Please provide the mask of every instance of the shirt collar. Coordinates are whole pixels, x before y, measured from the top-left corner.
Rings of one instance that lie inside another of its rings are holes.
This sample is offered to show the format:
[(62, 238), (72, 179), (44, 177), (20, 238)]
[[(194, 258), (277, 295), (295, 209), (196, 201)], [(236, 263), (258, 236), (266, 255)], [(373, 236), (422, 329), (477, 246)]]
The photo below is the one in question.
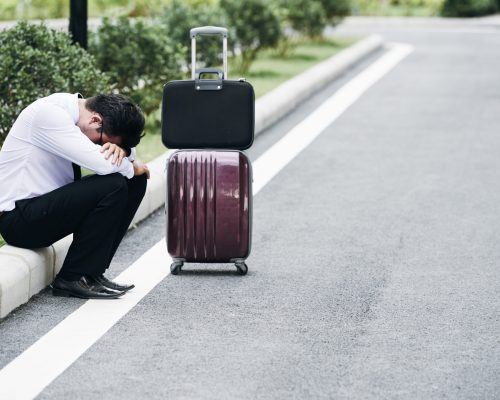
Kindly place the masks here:
[(75, 93), (73, 96), (74, 101), (72, 101), (69, 110), (71, 116), (75, 124), (78, 122), (79, 118), (79, 104), (78, 99), (83, 99), (83, 96), (79, 93)]

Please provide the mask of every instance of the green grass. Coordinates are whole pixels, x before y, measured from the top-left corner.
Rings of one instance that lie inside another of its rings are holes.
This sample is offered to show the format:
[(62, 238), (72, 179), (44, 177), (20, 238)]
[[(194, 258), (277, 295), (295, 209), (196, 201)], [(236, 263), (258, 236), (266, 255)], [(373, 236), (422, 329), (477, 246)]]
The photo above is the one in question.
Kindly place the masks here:
[[(313, 66), (318, 63), (334, 55), (341, 50), (354, 43), (356, 39), (344, 38), (333, 40), (329, 40), (315, 41), (311, 40), (298, 42), (289, 55), (284, 57), (278, 56), (275, 51), (266, 51), (261, 53), (258, 58), (252, 65), (249, 72), (245, 77), (253, 86), (257, 98), (272, 90), (289, 79)], [(160, 126), (149, 123), (146, 129), (146, 136), (142, 139), (140, 144), (137, 149), (138, 158), (147, 162), (157, 157), (166, 151), (161, 141), (160, 130)], [(229, 79), (235, 79), (244, 76), (237, 71), (232, 71), (230, 67), (229, 72)], [(155, 116), (149, 116), (158, 121), (160, 120), (160, 111), (157, 111)]]
[(409, 0), (392, 1), (370, 0), (353, 0), (354, 13), (357, 15), (372, 16), (385, 16), (394, 17), (398, 16), (419, 17), (430, 17), (439, 15), (444, 0), (427, 0), (418, 2)]
[(5, 242), (2, 236), (0, 234), (0, 247), (4, 245), (5, 243)]
[(423, 17), (428, 17), (437, 16), (439, 13), (439, 9), (437, 8), (423, 6), (417, 7), (419, 6), (412, 7), (401, 5), (388, 5), (390, 6), (381, 7), (376, 15), (381, 16), (392, 16)]
[(288, 56), (284, 57), (277, 56), (275, 52), (269, 51), (263, 52), (253, 64), (246, 78), (253, 86), (257, 98), (272, 90), (287, 80), (304, 71), (316, 64), (334, 55), (346, 47), (354, 43), (355, 39), (335, 39), (337, 40), (308, 41), (301, 41)]

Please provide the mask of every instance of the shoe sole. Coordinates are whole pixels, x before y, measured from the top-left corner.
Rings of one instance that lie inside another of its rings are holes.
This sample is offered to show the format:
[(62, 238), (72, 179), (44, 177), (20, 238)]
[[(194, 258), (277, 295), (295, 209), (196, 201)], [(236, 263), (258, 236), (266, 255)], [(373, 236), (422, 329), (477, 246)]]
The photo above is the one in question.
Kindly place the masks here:
[[(130, 285), (132, 286), (126, 289), (123, 289), (123, 292), (129, 292), (127, 291), (131, 290), (135, 288), (135, 285)], [(111, 289), (114, 290), (118, 290), (116, 289)]]
[(101, 299), (105, 300), (110, 299), (116, 299), (122, 296), (126, 292), (118, 293), (116, 295), (104, 297), (94, 296), (84, 296), (78, 295), (68, 291), (62, 289), (51, 287), (52, 289), (52, 293), (54, 296), (63, 297), (74, 297), (84, 299)]
[(98, 282), (107, 289), (111, 290), (120, 291), (127, 292), (132, 289), (135, 288), (135, 285), (131, 285), (130, 287), (122, 289), (116, 289), (109, 286), (107, 286), (101, 282)]

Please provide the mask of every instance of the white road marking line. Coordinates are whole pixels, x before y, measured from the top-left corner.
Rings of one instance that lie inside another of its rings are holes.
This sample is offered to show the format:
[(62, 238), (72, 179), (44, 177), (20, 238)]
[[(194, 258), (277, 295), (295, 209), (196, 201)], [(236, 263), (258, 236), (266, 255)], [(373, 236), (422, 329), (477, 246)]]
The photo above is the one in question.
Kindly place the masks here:
[(170, 257), (167, 252), (165, 239), (155, 245), (119, 276), (119, 280), (133, 282), (137, 286), (118, 300), (89, 300), (71, 314), (0, 371), (0, 400), (32, 399), (75, 361), (91, 346), (112, 327), (161, 281), (169, 274)]
[[(63, 372), (110, 329), (158, 284), (170, 273), (169, 268), (171, 260), (167, 253), (165, 237), (118, 276), (117, 281), (134, 282), (137, 287), (118, 300), (89, 300), (7, 365), (0, 372), (0, 399), (11, 400), (32, 399)], [(253, 163), (254, 179), (254, 195), (258, 193), (271, 179), (333, 122), (369, 88), (386, 74), (413, 50), (409, 45), (397, 44), (391, 50), (346, 84), (309, 116)]]
[(414, 49), (410, 46), (403, 44), (394, 45), (391, 50), (342, 87), (304, 120), (293, 128), (279, 141), (275, 144), (254, 163), (253, 168), (255, 179), (253, 188), (255, 193), (268, 183), (278, 172), (305, 148), (321, 133), (330, 125), (349, 107), (369, 88), (387, 73)]

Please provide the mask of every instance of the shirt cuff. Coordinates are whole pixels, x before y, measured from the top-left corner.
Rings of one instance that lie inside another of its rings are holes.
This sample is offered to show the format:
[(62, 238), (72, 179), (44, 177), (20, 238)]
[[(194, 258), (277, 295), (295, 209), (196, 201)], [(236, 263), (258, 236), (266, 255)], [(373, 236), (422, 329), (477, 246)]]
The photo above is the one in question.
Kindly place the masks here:
[(129, 170), (124, 174), (123, 175), (129, 179), (132, 179), (134, 176), (134, 168), (131, 162), (129, 165)]
[(126, 158), (128, 158), (130, 162), (132, 162), (136, 160), (136, 149), (134, 146), (132, 149), (131, 147), (130, 155)]

